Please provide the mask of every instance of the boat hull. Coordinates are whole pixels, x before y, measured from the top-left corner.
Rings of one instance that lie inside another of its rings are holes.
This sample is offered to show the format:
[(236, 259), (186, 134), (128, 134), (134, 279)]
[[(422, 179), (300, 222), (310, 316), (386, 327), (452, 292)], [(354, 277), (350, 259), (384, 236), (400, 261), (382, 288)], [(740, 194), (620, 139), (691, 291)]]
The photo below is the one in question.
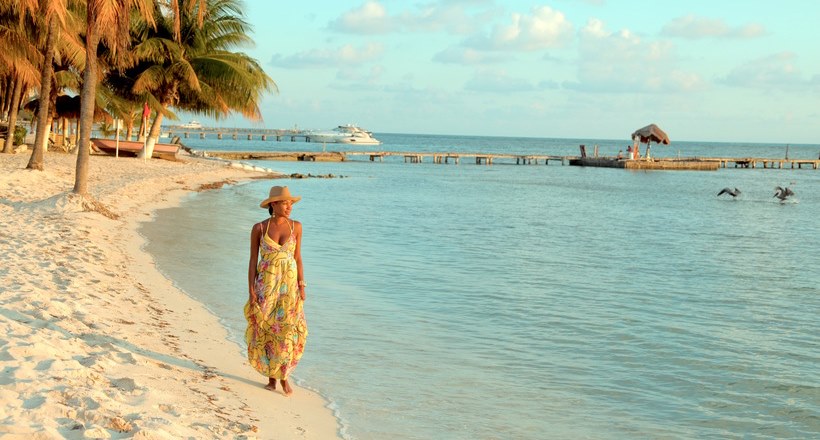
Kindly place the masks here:
[(382, 142), (373, 137), (371, 132), (364, 130), (359, 127), (352, 125), (343, 125), (338, 127), (332, 131), (318, 131), (309, 133), (307, 137), (310, 142), (329, 143), (355, 144), (368, 145), (378, 145)]
[[(94, 148), (108, 155), (116, 155), (126, 157), (137, 157), (144, 147), (143, 142), (129, 141), (124, 141), (120, 140), (118, 145), (116, 139), (104, 139), (92, 138), (91, 142)], [(178, 145), (157, 143), (154, 146), (152, 157), (168, 160), (176, 160), (180, 148)]]
[(378, 145), (382, 142), (372, 138), (368, 139), (362, 138), (342, 138), (337, 141), (337, 143), (349, 144), (372, 145)]

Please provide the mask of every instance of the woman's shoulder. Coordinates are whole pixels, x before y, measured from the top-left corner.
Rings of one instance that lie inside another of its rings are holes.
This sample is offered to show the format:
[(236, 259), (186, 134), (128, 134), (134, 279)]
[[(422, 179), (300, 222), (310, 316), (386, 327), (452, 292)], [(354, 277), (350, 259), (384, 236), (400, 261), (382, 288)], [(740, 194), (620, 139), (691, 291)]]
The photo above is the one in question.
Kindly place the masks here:
[(264, 219), (266, 220), (263, 220), (253, 224), (252, 229), (252, 231), (257, 231), (259, 227), (264, 227), (266, 222), (268, 221), (268, 219)]

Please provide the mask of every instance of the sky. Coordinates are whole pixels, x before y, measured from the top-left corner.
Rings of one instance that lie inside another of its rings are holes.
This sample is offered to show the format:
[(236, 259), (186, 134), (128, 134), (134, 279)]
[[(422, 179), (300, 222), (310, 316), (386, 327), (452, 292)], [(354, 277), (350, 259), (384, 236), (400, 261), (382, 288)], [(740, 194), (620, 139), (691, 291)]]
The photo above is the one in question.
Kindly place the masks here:
[(221, 126), (326, 129), (351, 122), (376, 133), (409, 133), (565, 138), (627, 139), (635, 129), (655, 122), (674, 140), (820, 144), (820, 0), (655, 0), (558, 0), (538, 2), (511, 0), (379, 0), (375, 1), (317, 0), (302, 2), (273, 2), (269, 0), (244, 0), (247, 21), (253, 26), (255, 47), (241, 49), (257, 59), (278, 87), (278, 94), (266, 95), (260, 105), (264, 121), (255, 123), (236, 115), (215, 123)]

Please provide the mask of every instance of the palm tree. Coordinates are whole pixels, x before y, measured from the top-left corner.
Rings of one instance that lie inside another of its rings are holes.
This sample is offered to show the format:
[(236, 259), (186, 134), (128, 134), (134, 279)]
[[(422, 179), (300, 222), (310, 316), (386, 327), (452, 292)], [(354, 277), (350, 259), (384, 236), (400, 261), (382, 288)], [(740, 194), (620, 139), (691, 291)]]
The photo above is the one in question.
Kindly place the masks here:
[(53, 71), (53, 62), (56, 44), (59, 34), (58, 22), (56, 17), (50, 16), (46, 18), (47, 25), (46, 34), (47, 36), (43, 55), (41, 70), (39, 100), (37, 115), (38, 120), (33, 150), (27, 168), (43, 171), (44, 166), (44, 155), (46, 138), (48, 135), (49, 124), (47, 122), (49, 115), (51, 90)]
[[(7, 0), (0, 4), (0, 32), (0, 40), (6, 40), (0, 58), (0, 62), (11, 63), (16, 72), (25, 76), (25, 83), (39, 87), (38, 119), (35, 145), (27, 168), (42, 170), (43, 166), (43, 156), (49, 125), (46, 121), (50, 116), (50, 107), (56, 97), (56, 92), (52, 94), (53, 66), (51, 61), (55, 59), (67, 62), (77, 61), (76, 52), (70, 48), (76, 46), (72, 31), (68, 31), (73, 23), (71, 11), (78, 5), (79, 0), (59, 0), (49, 1), (27, 0)], [(34, 71), (38, 72), (35, 77)]]
[[(179, 0), (171, 0), (170, 2), (145, 0), (87, 0), (86, 53), (86, 63), (83, 78), (81, 117), (78, 144), (78, 155), (73, 192), (79, 194), (86, 195), (88, 191), (88, 172), (89, 152), (87, 147), (90, 142), (98, 77), (97, 72), (98, 68), (96, 54), (101, 38), (116, 53), (126, 48), (129, 43), (129, 26), (131, 12), (136, 11), (139, 17), (149, 26), (153, 26), (155, 10), (169, 6), (177, 22), (183, 11), (193, 10), (197, 5), (201, 6), (205, 4), (205, 0), (186, 0), (181, 9)], [(177, 31), (181, 28), (177, 25), (172, 28)]]
[(36, 72), (38, 64), (37, 59), (39, 52), (36, 43), (33, 43), (31, 33), (26, 30), (36, 25), (34, 19), (38, 12), (38, 0), (10, 0), (0, 2), (0, 43), (4, 49), (0, 53), (0, 67), (4, 67), (8, 70), (16, 66), (18, 71), (27, 71)]
[[(249, 25), (243, 20), (239, 2), (235, 0), (211, 0), (204, 10), (196, 4), (193, 9), (179, 11), (179, 16), (158, 18), (156, 29), (138, 28), (137, 37), (141, 43), (134, 46), (134, 53), (143, 61), (125, 75), (135, 79), (131, 91), (146, 98), (157, 114), (152, 124), (143, 155), (149, 157), (158, 138), (164, 116), (173, 114), (168, 107), (185, 110), (219, 118), (236, 111), (253, 120), (262, 119), (258, 104), (263, 93), (269, 91), (276, 91), (276, 85), (255, 60), (243, 53), (230, 51), (235, 47), (251, 43)], [(177, 18), (180, 26), (179, 41), (174, 39), (176, 22)]]
[(131, 140), (135, 122), (142, 110), (142, 106), (139, 102), (127, 99), (121, 95), (112, 94), (110, 90), (106, 90), (105, 94), (107, 100), (106, 111), (118, 119), (122, 120), (124, 124), (120, 129), (125, 129), (124, 140)]
[(8, 4), (4, 2), (0, 6), (0, 47), (4, 47), (0, 54), (0, 72), (5, 72), (8, 80), (5, 99), (4, 110), (8, 110), (9, 119), (8, 123), (9, 133), (5, 140), (3, 148), (4, 153), (13, 153), (13, 134), (22, 99), (27, 93), (31, 84), (36, 84), (38, 68), (41, 56), (32, 33), (29, 29), (36, 28), (34, 9), (38, 3), (32, 2), (22, 4), (14, 3)]
[(14, 134), (17, 121), (17, 115), (19, 111), (22, 91), (25, 87), (23, 78), (18, 75), (12, 80), (14, 82), (9, 109), (8, 128), (4, 142), (3, 153), (9, 154), (14, 152), (13, 145)]
[(102, 39), (114, 54), (123, 53), (130, 42), (131, 11), (136, 11), (149, 25), (153, 25), (154, 5), (151, 0), (87, 0), (85, 42), (85, 68), (83, 74), (83, 85), (81, 93), (81, 101), (80, 124), (78, 144), (78, 154), (73, 192), (77, 194), (86, 195), (88, 191), (89, 145), (93, 126), (96, 92), (99, 79), (97, 53), (99, 44)]
[[(51, 101), (56, 98), (56, 94), (52, 94), (52, 82), (54, 73), (53, 60), (62, 53), (57, 50), (67, 41), (72, 41), (72, 24), (76, 22), (72, 17), (79, 5), (77, 0), (63, 0), (39, 2), (35, 0), (16, 0), (31, 14), (35, 14), (34, 22), (38, 25), (33, 28), (37, 34), (44, 33), (46, 36), (42, 49), (43, 58), (40, 64), (40, 86), (35, 143), (27, 168), (39, 170), (43, 170), (44, 155), (48, 135)], [(77, 55), (68, 53), (69, 57), (76, 61)]]

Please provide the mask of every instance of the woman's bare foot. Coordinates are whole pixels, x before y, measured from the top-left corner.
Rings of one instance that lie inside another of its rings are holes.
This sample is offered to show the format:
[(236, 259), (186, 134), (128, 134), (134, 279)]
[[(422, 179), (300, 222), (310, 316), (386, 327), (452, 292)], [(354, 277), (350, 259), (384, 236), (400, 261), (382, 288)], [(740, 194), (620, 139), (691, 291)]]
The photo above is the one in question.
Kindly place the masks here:
[(276, 379), (270, 378), (269, 377), (269, 382), (265, 387), (265, 389), (267, 389), (271, 391), (275, 391), (276, 389)]
[(293, 391), (289, 384), (286, 380), (280, 380), (280, 384), (282, 385), (282, 389), (284, 393), (287, 397), (291, 395)]

